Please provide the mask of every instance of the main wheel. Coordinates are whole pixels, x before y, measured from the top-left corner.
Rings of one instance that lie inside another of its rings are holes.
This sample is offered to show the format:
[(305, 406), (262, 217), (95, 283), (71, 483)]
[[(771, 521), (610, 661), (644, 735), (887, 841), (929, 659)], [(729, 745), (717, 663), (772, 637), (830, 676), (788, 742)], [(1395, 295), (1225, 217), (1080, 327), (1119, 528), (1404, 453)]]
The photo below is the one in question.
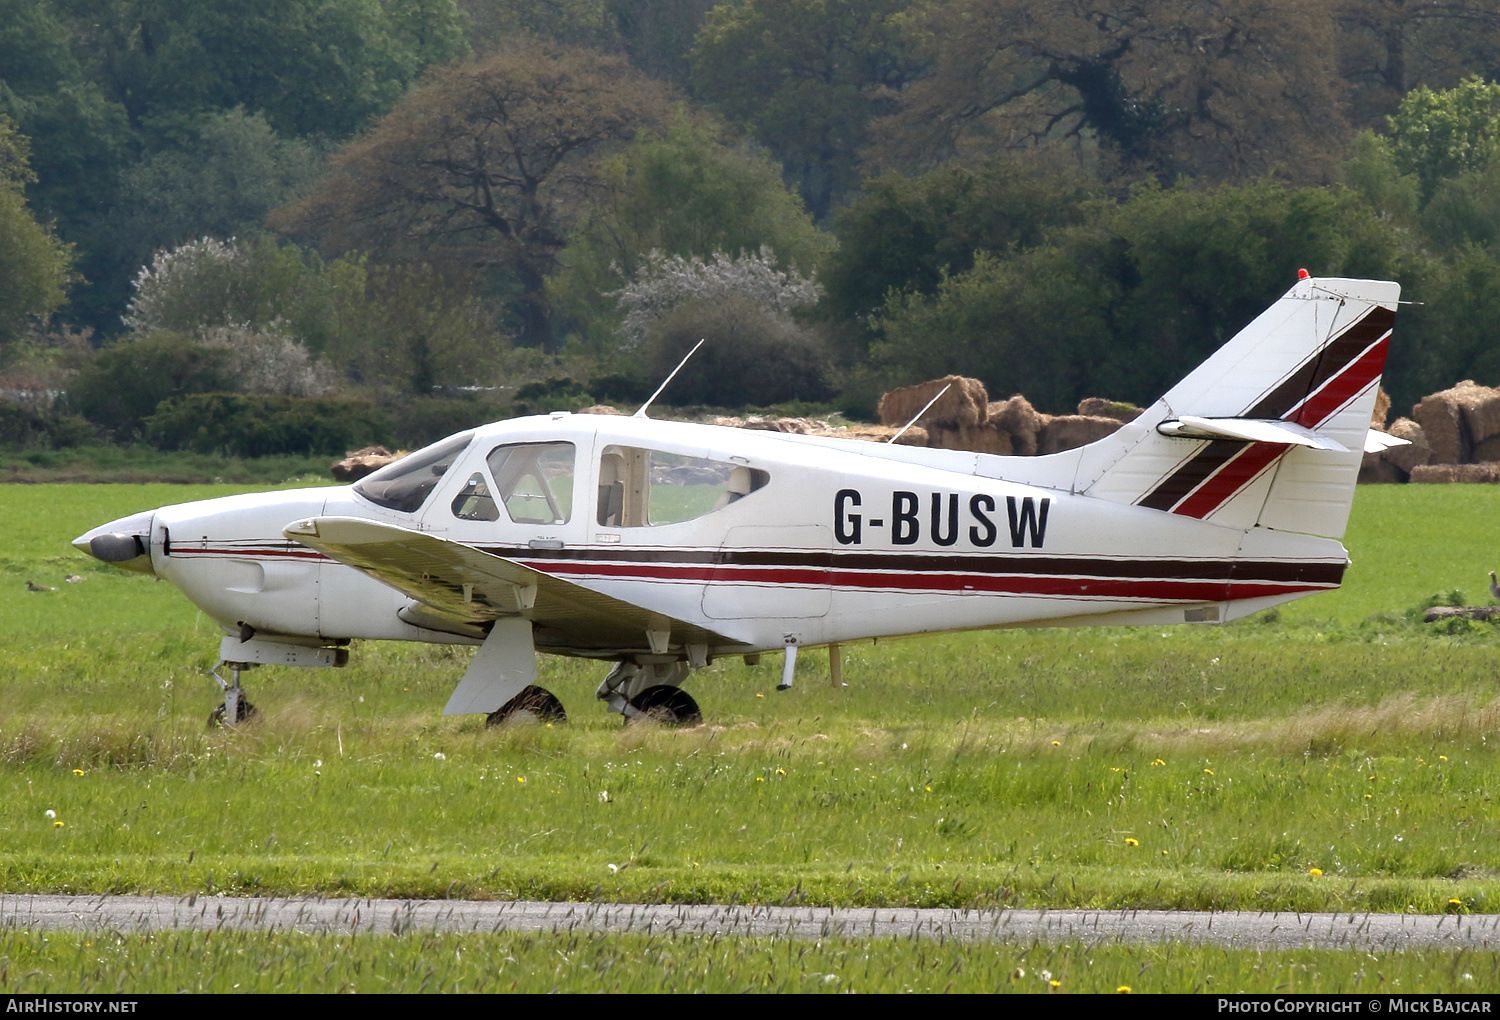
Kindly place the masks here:
[(647, 689), (630, 701), (631, 706), (640, 712), (646, 718), (663, 724), (688, 726), (701, 724), (703, 720), (701, 710), (693, 698), (679, 687), (659, 685)]
[(564, 707), (558, 698), (549, 691), (533, 684), (525, 688), (501, 708), (487, 716), (487, 726), (495, 726), (507, 722), (565, 722), (567, 717)]
[[(236, 725), (246, 722), (256, 715), (258, 711), (255, 706), (242, 697), (238, 704)], [(221, 702), (211, 713), (208, 720), (208, 727), (212, 729), (224, 726), (226, 713), (225, 707)]]

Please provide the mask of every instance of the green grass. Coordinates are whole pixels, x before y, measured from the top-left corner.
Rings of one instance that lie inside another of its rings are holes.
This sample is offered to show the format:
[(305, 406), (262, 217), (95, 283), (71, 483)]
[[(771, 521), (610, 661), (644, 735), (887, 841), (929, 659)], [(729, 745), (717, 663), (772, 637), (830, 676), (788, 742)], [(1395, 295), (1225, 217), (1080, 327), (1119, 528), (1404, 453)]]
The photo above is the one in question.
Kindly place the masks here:
[(197, 484), (223, 482), (238, 484), (272, 485), (293, 478), (315, 479), (326, 485), (331, 479), (329, 468), (337, 457), (286, 455), (247, 459), (216, 454), (198, 454), (184, 451), (165, 452), (144, 446), (99, 445), (58, 449), (17, 450), (0, 448), (0, 483), (156, 483)]
[(1229, 994), (1238, 992), (1404, 994), (1440, 991), (1493, 994), (1500, 986), (1500, 956), (1491, 951), (1342, 952), (1331, 950), (1264, 951), (1167, 945), (1000, 945), (931, 940), (833, 938), (812, 942), (765, 938), (607, 935), (573, 931), (537, 934), (308, 935), (295, 933), (66, 933), (0, 932), (0, 993), (231, 992), (333, 993), (454, 992), (779, 992), (798, 993), (903, 992), (1115, 993), (1120, 991)]
[[(304, 893), (691, 902), (1500, 912), (1500, 704), (1495, 693), (1496, 630), (1488, 624), (1419, 624), (1414, 610), (1433, 592), (1486, 590), (1487, 531), (1500, 491), (1475, 485), (1361, 489), (1347, 543), (1354, 561), (1345, 589), (1229, 626), (994, 632), (845, 646), (846, 691), (829, 688), (825, 656), (805, 654), (794, 690), (775, 693), (781, 663), (717, 662), (690, 683), (711, 724), (688, 731), (623, 726), (592, 703), (600, 666), (544, 657), (541, 682), (562, 696), (572, 718), (566, 725), (485, 730), (480, 719), (439, 716), (469, 657), (461, 648), (357, 643), (347, 670), (258, 669), (246, 678), (262, 717), (239, 732), (206, 731), (218, 632), (169, 585), (96, 565), (66, 544), (86, 528), (142, 508), (230, 491), (227, 487), (40, 486), (0, 488), (0, 816), (0, 891)], [(1309, 955), (1224, 965), (1206, 949), (1177, 967), (1190, 974), (1255, 975), (1264, 990), (1311, 972), (1343, 990), (1378, 973), (1447, 974), (1448, 954), (1401, 972), (1416, 955), (1335, 965)], [(1127, 950), (1101, 988), (1157, 950)], [(477, 988), (476, 978), (437, 968), (429, 981)], [(395, 970), (391, 987), (420, 987), (429, 972)], [(902, 984), (941, 991), (925, 964)], [(780, 966), (768, 987), (803, 988)], [(59, 590), (27, 593), (28, 576)], [(604, 940), (623, 961), (638, 950)]]

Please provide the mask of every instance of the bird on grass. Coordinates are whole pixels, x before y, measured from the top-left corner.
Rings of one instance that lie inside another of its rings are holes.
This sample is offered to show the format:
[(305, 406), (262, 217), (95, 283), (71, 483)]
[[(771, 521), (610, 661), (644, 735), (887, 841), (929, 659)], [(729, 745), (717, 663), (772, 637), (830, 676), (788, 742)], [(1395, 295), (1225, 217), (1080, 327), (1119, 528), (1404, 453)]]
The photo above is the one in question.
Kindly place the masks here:
[(53, 587), (39, 585), (35, 584), (33, 580), (27, 580), (27, 590), (31, 592), (47, 592), (57, 590)]
[(1500, 599), (1500, 583), (1497, 583), (1496, 572), (1490, 570), (1489, 575), (1490, 580), (1489, 589), (1491, 593), (1496, 599)]

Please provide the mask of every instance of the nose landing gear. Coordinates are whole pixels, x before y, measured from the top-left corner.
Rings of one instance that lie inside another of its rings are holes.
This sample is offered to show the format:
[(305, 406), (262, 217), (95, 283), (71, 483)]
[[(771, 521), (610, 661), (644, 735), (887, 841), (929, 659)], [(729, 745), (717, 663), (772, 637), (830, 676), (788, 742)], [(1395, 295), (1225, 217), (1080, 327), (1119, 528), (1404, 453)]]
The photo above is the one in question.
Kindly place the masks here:
[[(250, 668), (251, 664), (231, 663), (222, 662), (210, 673), (223, 691), (224, 702), (212, 711), (208, 720), (208, 727), (213, 728), (227, 725), (236, 725), (246, 722), (257, 713), (257, 709), (248, 701), (240, 680), (242, 670)], [(227, 682), (218, 674), (218, 668), (228, 664), (232, 670), (233, 683)]]

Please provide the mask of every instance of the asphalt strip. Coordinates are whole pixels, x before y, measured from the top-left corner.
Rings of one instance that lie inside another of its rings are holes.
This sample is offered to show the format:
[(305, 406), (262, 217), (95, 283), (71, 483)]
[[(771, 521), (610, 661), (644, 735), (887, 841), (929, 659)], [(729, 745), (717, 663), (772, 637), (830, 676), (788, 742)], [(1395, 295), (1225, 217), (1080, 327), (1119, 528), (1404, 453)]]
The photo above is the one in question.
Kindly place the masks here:
[(416, 932), (626, 932), (686, 936), (766, 936), (811, 940), (831, 938), (888, 938), (1012, 942), (1157, 943), (1166, 942), (1271, 948), (1415, 949), (1419, 948), (1500, 949), (1500, 915), (1446, 915), (1250, 912), (1109, 911), (1073, 910), (770, 907), (508, 901), (190, 897), (0, 895), (0, 929), (138, 932), (189, 931), (294, 931), (313, 934), (402, 934)]

